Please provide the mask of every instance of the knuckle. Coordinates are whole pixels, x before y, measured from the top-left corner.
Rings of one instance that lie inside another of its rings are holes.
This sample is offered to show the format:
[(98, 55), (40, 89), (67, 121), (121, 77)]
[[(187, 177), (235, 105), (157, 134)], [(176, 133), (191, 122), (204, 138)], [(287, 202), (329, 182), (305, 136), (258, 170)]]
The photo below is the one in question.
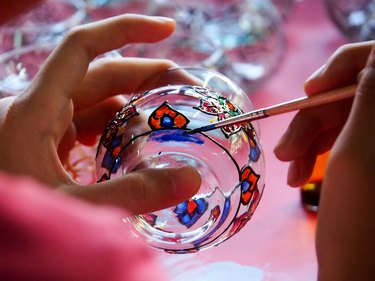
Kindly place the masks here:
[(74, 41), (78, 39), (81, 35), (79, 34), (82, 33), (82, 27), (80, 26), (75, 26), (69, 30), (65, 36), (64, 40), (69, 42), (70, 41)]
[(136, 212), (143, 209), (143, 205), (147, 202), (148, 194), (147, 180), (145, 176), (141, 173), (137, 173), (136, 175), (129, 175), (127, 185), (123, 190), (123, 200), (125, 207), (131, 211)]
[(353, 43), (347, 43), (349, 44), (345, 44), (341, 46), (334, 52), (334, 56), (345, 56), (351, 53), (353, 49), (353, 47), (356, 45)]
[(345, 44), (336, 49), (328, 60), (329, 64), (334, 65), (332, 64), (340, 63), (340, 64), (349, 60), (354, 54), (354, 50), (355, 44), (353, 43), (347, 43), (349, 44)]
[(161, 59), (161, 61), (166, 67), (170, 68), (174, 67), (178, 67), (179, 65), (175, 62), (169, 59)]
[(70, 29), (67, 33), (64, 39), (64, 43), (66, 44), (79, 45), (88, 45), (87, 42), (89, 37), (89, 33), (90, 33), (88, 29), (85, 25), (79, 25), (81, 26), (76, 26)]

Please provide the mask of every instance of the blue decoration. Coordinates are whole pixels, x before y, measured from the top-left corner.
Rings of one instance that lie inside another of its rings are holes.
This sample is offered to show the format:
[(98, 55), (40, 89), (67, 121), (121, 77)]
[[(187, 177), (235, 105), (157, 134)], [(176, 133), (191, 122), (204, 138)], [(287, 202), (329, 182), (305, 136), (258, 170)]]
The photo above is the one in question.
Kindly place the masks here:
[(179, 204), (175, 207), (174, 211), (177, 215), (179, 222), (189, 228), (195, 224), (198, 220), (204, 213), (207, 210), (208, 204), (204, 198), (199, 198), (197, 199), (189, 199), (189, 200)]

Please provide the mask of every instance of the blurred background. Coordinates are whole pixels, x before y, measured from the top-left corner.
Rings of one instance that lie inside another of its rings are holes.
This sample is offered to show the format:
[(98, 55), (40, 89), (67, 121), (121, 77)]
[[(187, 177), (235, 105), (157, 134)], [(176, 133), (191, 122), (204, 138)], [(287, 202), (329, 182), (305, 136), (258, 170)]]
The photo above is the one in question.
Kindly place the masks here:
[[(148, 0), (47, 0), (24, 15), (0, 28), (0, 95), (18, 94), (25, 88), (47, 56), (69, 29), (76, 25), (126, 13), (137, 13), (173, 17), (177, 22), (177, 30), (169, 39), (152, 45), (130, 45), (116, 51), (118, 56), (133, 56), (171, 59), (183, 66), (198, 66), (213, 69), (227, 76), (240, 85), (243, 90), (250, 95), (263, 87), (275, 75), (282, 64), (288, 47), (285, 27), (298, 4), (303, 1), (287, 0)], [(349, 42), (372, 40), (375, 33), (375, 5), (373, 0), (348, 0), (344, 1), (328, 0), (314, 0), (324, 2), (325, 14)], [(114, 51), (111, 55), (117, 55)]]
[[(303, 96), (303, 83), (307, 77), (325, 62), (332, 52), (345, 43), (375, 40), (375, 0), (171, 0), (46, 0), (45, 2), (18, 18), (0, 27), (0, 98), (18, 95), (26, 88), (48, 56), (69, 29), (76, 25), (126, 13), (137, 13), (173, 17), (177, 22), (176, 32), (166, 40), (152, 45), (140, 44), (126, 46), (102, 56), (107, 57), (143, 57), (172, 59), (182, 66), (198, 66), (215, 70), (227, 76), (238, 84), (247, 93), (256, 109)], [(246, 228), (233, 239), (209, 251), (186, 256), (161, 256), (161, 260), (168, 270), (173, 281), (195, 280), (202, 281), (253, 280), (300, 281), (316, 279), (314, 240), (320, 185), (324, 177), (324, 166), (328, 155), (323, 155), (307, 189), (291, 189), (286, 186), (287, 164), (279, 162), (272, 153), (273, 148), (294, 115), (287, 114), (282, 116), (259, 121), (261, 138), (266, 157), (266, 190), (256, 213)], [(95, 147), (86, 147), (78, 144), (71, 155), (66, 168), (79, 182), (86, 183), (95, 181)]]

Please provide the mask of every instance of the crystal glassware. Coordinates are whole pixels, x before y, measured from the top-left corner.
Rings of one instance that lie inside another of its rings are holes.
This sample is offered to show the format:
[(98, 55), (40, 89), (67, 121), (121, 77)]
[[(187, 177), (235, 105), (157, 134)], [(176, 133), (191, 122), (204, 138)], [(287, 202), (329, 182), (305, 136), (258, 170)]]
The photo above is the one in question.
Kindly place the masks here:
[(41, 3), (28, 12), (0, 27), (0, 53), (2, 53), (17, 48), (37, 43), (57, 43), (69, 29), (76, 25), (81, 24), (85, 17), (85, 3), (81, 0), (46, 0)]
[(86, 21), (94, 21), (103, 19), (119, 15), (126, 13), (130, 13), (145, 14), (147, 9), (148, 4), (148, 0), (85, 0), (86, 5), (87, 17)]
[(272, 2), (284, 21), (287, 21), (292, 13), (294, 9), (295, 4), (297, 0), (272, 0)]
[[(8, 96), (19, 96), (23, 90), (27, 88), (48, 57), (56, 47), (59, 44), (51, 43), (36, 43), (24, 47), (11, 50), (0, 55), (0, 98)], [(111, 58), (121, 56), (115, 51), (110, 51), (97, 57), (97, 59), (104, 58)]]
[(285, 52), (285, 37), (283, 25), (283, 21), (278, 11), (271, 1), (263, 0), (253, 0), (243, 1), (239, 0), (237, 1), (230, 1), (220, 13), (210, 20), (202, 27), (202, 31), (215, 45), (217, 49), (221, 50), (222, 56), (217, 56), (217, 61), (210, 66), (205, 66), (216, 70), (230, 78), (240, 86), (245, 92), (249, 94), (257, 90), (274, 75), (280, 65)]
[(338, 0), (325, 0), (327, 10), (330, 17), (334, 23), (341, 32), (345, 36), (349, 39), (349, 41), (355, 42), (366, 41), (375, 39), (375, 2), (372, 0), (348, 0), (342, 1)]
[(149, 45), (137, 45), (137, 49), (127, 47), (120, 52), (126, 56), (130, 54), (141, 57), (164, 58), (172, 59), (180, 65), (196, 66), (215, 70), (227, 76), (238, 84), (248, 95), (260, 88), (277, 70), (285, 51), (285, 38), (282, 18), (272, 2), (268, 0), (226, 0), (222, 1), (216, 0), (201, 1), (197, 0), (179, 0), (175, 1), (163, 0), (151, 0), (147, 10), (149, 14), (159, 16), (167, 16), (175, 19), (177, 23), (177, 30), (170, 38), (157, 44)]
[(109, 123), (99, 142), (96, 159), (98, 182), (110, 180), (144, 168), (171, 168), (189, 165), (196, 168), (201, 176), (202, 182), (198, 193), (190, 199), (170, 208), (123, 219), (136, 235), (148, 243), (152, 247), (170, 253), (190, 253), (217, 245), (237, 233), (251, 218), (261, 198), (264, 187), (264, 159), (256, 123), (243, 123), (203, 133), (189, 134), (187, 130), (240, 114), (254, 108), (246, 94), (228, 78), (216, 72), (201, 68), (178, 68), (170, 70), (151, 80), (144, 88), (149, 89), (144, 92), (135, 94), (128, 104), (124, 105)]
[(49, 55), (57, 45), (53, 44), (36, 43), (22, 48), (17, 48), (0, 55), (0, 97), (13, 96), (17, 96), (29, 85)]

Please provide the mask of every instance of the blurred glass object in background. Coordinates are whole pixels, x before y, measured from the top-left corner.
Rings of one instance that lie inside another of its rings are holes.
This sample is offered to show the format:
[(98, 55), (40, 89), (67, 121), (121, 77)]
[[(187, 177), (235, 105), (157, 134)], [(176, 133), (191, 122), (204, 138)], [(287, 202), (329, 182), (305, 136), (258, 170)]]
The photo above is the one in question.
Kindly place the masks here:
[(0, 98), (8, 96), (18, 96), (30, 83), (44, 62), (55, 47), (56, 45), (52, 43), (37, 43), (25, 47), (17, 48), (0, 55)]
[(85, 17), (85, 3), (81, 0), (47, 0), (37, 6), (33, 9), (0, 27), (0, 53), (2, 53), (17, 48), (40, 42), (47, 43), (55, 43), (62, 39), (65, 33), (74, 26), (82, 23)]
[(353, 42), (357, 42), (371, 40), (375, 39), (375, 0), (325, 0), (327, 11), (330, 17), (342, 34), (347, 37), (349, 41)]
[(114, 16), (120, 15), (125, 13), (129, 13), (146, 14), (146, 10), (148, 5), (149, 0), (84, 0), (86, 4), (87, 17), (86, 21), (91, 22), (89, 21), (94, 21)]
[(288, 20), (288, 19), (293, 12), (296, 1), (303, 1), (301, 0), (272, 0), (272, 2), (277, 10), (284, 21)]
[(247, 1), (234, 1), (226, 6), (219, 16), (207, 22), (203, 28), (203, 33), (216, 45), (217, 49), (222, 50), (222, 56), (218, 57), (216, 62), (211, 62), (213, 65), (204, 64), (205, 67), (213, 68), (234, 80), (238, 84), (249, 94), (260, 88), (277, 70), (280, 64), (285, 51), (285, 38), (282, 19), (272, 2), (265, 0), (249, 0)]
[(285, 38), (283, 30), (283, 21), (278, 11), (270, 0), (209, 0), (205, 1), (197, 0), (151, 0), (147, 8), (147, 14), (174, 18), (177, 23), (177, 30), (170, 38), (157, 44), (128, 46), (120, 51), (123, 56), (134, 56), (171, 59), (183, 66), (192, 66), (209, 68), (217, 71), (229, 77), (238, 84), (249, 94), (260, 88), (277, 70), (285, 50)]
[[(11, 96), (18, 96), (28, 87), (33, 79), (48, 57), (57, 45), (56, 43), (36, 43), (23, 47), (14, 49), (3, 54), (0, 54), (0, 98)], [(117, 57), (120, 55), (115, 51), (111, 51), (97, 57), (97, 58), (110, 57)]]

